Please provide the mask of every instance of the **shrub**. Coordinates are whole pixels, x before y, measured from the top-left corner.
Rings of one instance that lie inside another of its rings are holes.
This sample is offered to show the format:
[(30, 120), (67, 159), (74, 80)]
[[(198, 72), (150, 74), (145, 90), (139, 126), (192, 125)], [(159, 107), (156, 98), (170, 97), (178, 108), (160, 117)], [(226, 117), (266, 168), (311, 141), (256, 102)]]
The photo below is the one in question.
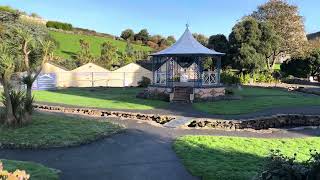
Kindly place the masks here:
[[(16, 125), (21, 125), (24, 121), (28, 121), (30, 117), (28, 116), (32, 114), (33, 110), (33, 104), (34, 98), (30, 99), (32, 100), (27, 100), (26, 95), (25, 93), (21, 91), (17, 91), (11, 90), (10, 95), (11, 103), (13, 111), (13, 114), (18, 124)], [(8, 103), (5, 103), (7, 100), (5, 96), (3, 94), (2, 96), (2, 103), (6, 105)]]
[(68, 31), (74, 30), (73, 29), (72, 25), (68, 23), (64, 23), (55, 21), (48, 21), (46, 24), (47, 27), (50, 28), (60, 29)]
[(229, 70), (222, 72), (220, 76), (221, 82), (227, 84), (239, 84), (240, 82), (240, 78), (233, 72)]
[(240, 83), (243, 84), (249, 84), (251, 80), (251, 78), (250, 74), (247, 74), (241, 73), (239, 79), (240, 77)]
[(320, 153), (315, 152), (311, 150), (310, 149), (310, 154), (311, 156), (309, 160), (305, 162), (299, 163), (301, 162), (297, 162), (296, 158), (297, 154), (296, 155), (295, 153), (293, 157), (288, 157), (283, 155), (279, 150), (272, 150), (267, 162), (263, 170), (263, 171), (258, 178), (258, 179), (267, 180), (271, 180), (275, 179), (284, 180), (288, 179), (297, 180), (301, 180), (305, 179), (312, 180), (316, 180), (320, 178)]
[(253, 76), (253, 82), (262, 83), (268, 83), (275, 82), (276, 80), (270, 72), (261, 72), (259, 73), (254, 73)]
[(151, 80), (148, 78), (143, 76), (141, 81), (138, 82), (138, 86), (141, 87), (147, 87), (151, 84)]
[(13, 172), (12, 173), (7, 171), (3, 169), (3, 165), (1, 161), (0, 164), (0, 180), (28, 180), (30, 177), (30, 175), (25, 172), (27, 171), (21, 170), (17, 170)]

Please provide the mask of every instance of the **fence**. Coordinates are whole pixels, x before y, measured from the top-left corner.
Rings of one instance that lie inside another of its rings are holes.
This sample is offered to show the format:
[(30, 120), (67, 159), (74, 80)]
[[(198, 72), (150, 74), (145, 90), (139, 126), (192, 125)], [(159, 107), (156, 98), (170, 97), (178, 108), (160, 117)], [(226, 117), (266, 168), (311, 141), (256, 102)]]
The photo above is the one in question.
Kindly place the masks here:
[(55, 72), (56, 80), (56, 87), (121, 87), (134, 86), (138, 86), (138, 82), (142, 80), (142, 77), (146, 77), (152, 80), (152, 73), (128, 72), (57, 72), (56, 74)]

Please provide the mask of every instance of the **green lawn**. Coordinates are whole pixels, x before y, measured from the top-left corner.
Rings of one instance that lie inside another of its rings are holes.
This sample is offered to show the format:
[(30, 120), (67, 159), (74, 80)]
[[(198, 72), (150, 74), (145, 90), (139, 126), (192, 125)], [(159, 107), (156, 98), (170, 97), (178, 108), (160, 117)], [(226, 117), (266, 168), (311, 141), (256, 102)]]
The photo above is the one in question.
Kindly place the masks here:
[(298, 154), (297, 159), (300, 161), (307, 160), (310, 154), (309, 149), (320, 149), (320, 138), (282, 139), (262, 139), (248, 138), (226, 137), (200, 136), (186, 136), (178, 139), (174, 144), (174, 149), (179, 157), (182, 159), (183, 163), (186, 167), (193, 175), (201, 177), (205, 180), (213, 180), (217, 179), (222, 180), (248, 180), (255, 176), (261, 169), (266, 159), (264, 158), (269, 155), (271, 149), (279, 149), (284, 154), (292, 157), (296, 153)]
[[(109, 38), (94, 36), (85, 35), (77, 34), (69, 34), (61, 32), (51, 31), (50, 32), (50, 33), (55, 40), (59, 43), (59, 47), (55, 50), (55, 55), (65, 58), (70, 59), (72, 55), (80, 51), (80, 44), (78, 40), (83, 39), (89, 42), (90, 44), (91, 53), (96, 56), (100, 56), (100, 48), (101, 44), (107, 41), (111, 42), (113, 45), (117, 47), (120, 51), (124, 51), (127, 43), (122, 41), (116, 40)], [(133, 46), (135, 50), (149, 51), (153, 50), (151, 48), (147, 46), (137, 45), (133, 45)]]
[(121, 128), (108, 122), (103, 121), (87, 120), (79, 118), (63, 116), (61, 115), (52, 115), (40, 113), (35, 113), (33, 116), (32, 123), (28, 125), (24, 126), (20, 128), (8, 128), (0, 125), (0, 146), (13, 146), (17, 148), (35, 148), (39, 147), (41, 148), (60, 147), (76, 145), (93, 141), (101, 137), (109, 135), (118, 132)]
[(246, 87), (241, 90), (238, 89), (234, 89), (235, 95), (239, 95), (244, 98), (240, 100), (236, 100), (209, 102), (205, 102), (195, 103), (194, 106), (198, 110), (210, 113), (217, 114), (223, 114), (227, 115), (238, 114), (243, 114), (253, 112), (270, 108), (287, 107), (296, 107), (310, 105), (320, 105), (320, 97), (315, 96), (305, 95), (293, 92), (289, 92), (282, 90), (276, 89), (256, 88), (252, 88)]
[(74, 105), (88, 107), (106, 108), (113, 109), (130, 109), (145, 110), (157, 108), (166, 106), (169, 103), (165, 102), (156, 100), (148, 100), (135, 98), (139, 91), (140, 92), (143, 91), (143, 88), (81, 88), (68, 88), (54, 91), (34, 91), (36, 101), (56, 103), (60, 103), (70, 105)]
[(51, 168), (48, 168), (40, 164), (30, 162), (16, 161), (10, 160), (0, 159), (4, 166), (4, 170), (6, 170), (10, 172), (14, 172), (17, 169), (21, 170), (25, 170), (29, 175), (30, 173), (30, 180), (58, 180), (59, 178), (59, 171)]

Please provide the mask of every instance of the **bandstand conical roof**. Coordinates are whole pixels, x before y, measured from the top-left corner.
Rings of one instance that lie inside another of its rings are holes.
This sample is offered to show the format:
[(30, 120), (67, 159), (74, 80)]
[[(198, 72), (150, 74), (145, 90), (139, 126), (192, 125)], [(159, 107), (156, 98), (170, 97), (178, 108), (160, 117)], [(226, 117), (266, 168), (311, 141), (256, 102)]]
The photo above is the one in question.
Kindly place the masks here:
[(226, 53), (221, 53), (214, 50), (208, 48), (204, 46), (195, 39), (189, 29), (187, 24), (185, 31), (178, 41), (171, 46), (163, 50), (153, 54), (150, 55), (153, 56), (171, 56), (178, 55), (176, 56), (183, 55), (195, 55), (214, 56), (221, 56), (225, 54)]

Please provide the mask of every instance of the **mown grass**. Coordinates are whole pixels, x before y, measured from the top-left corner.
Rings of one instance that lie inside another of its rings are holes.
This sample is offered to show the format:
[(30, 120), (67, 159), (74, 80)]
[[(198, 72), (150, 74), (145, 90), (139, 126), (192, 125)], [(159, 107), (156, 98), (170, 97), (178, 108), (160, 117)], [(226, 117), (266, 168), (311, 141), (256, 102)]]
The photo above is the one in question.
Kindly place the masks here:
[(240, 100), (234, 100), (211, 102), (205, 102), (195, 103), (194, 107), (198, 110), (214, 114), (232, 115), (233, 114), (244, 114), (258, 111), (270, 108), (289, 107), (297, 107), (309, 105), (320, 105), (320, 97), (316, 96), (312, 96), (299, 93), (289, 92), (282, 90), (277, 89), (255, 88), (250, 87), (246, 87), (242, 89), (233, 89), (235, 94), (244, 97)]
[(182, 160), (183, 163), (186, 167), (193, 175), (201, 177), (205, 180), (213, 180), (217, 179), (222, 180), (242, 180), (252, 179), (261, 169), (266, 161), (266, 158), (272, 149), (277, 149), (287, 156), (293, 157), (294, 153), (297, 153), (297, 157), (298, 161), (308, 160), (310, 156), (309, 149), (320, 149), (320, 138), (281, 139), (262, 139), (250, 138), (228, 137), (198, 136), (185, 136), (176, 140), (174, 144), (174, 149), (177, 154)]
[(145, 110), (164, 107), (169, 103), (165, 102), (156, 100), (151, 100), (139, 99), (135, 96), (144, 89), (140, 88), (68, 88), (52, 91), (33, 91), (36, 101), (45, 102), (56, 103), (79, 106), (90, 107), (104, 108), (111, 109), (130, 109)]
[(119, 131), (120, 127), (111, 123), (103, 121), (88, 120), (84, 119), (59, 115), (52, 115), (41, 113), (35, 113), (32, 118), (32, 122), (25, 126), (18, 128), (9, 128), (4, 126), (0, 126), (0, 147), (28, 148), (43, 148), (60, 147), (77, 145), (90, 142), (102, 137), (113, 134)]
[(6, 170), (10, 172), (13, 172), (18, 169), (21, 170), (25, 170), (29, 175), (30, 173), (30, 180), (58, 180), (59, 178), (59, 172), (58, 170), (46, 167), (40, 164), (35, 163), (31, 162), (16, 161), (10, 160), (0, 159), (4, 166), (4, 170)]
[[(59, 44), (58, 48), (55, 50), (54, 54), (56, 55), (64, 58), (69, 59), (74, 55), (80, 51), (80, 44), (78, 40), (83, 39), (89, 42), (90, 46), (90, 50), (93, 55), (98, 57), (100, 54), (101, 44), (108, 41), (109, 42), (115, 46), (121, 51), (124, 51), (126, 47), (126, 42), (121, 41), (103, 37), (85, 35), (77, 34), (69, 34), (61, 32), (51, 31), (50, 30), (50, 34)], [(151, 48), (147, 46), (137, 45), (133, 45), (134, 50), (149, 51), (153, 50)]]

